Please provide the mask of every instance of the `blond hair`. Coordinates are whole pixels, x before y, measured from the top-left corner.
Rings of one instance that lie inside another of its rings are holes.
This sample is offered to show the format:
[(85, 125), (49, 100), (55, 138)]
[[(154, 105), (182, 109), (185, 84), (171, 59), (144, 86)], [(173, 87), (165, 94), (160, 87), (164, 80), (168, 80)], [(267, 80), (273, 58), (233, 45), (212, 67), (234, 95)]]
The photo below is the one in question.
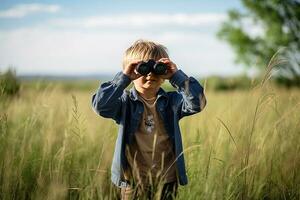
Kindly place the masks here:
[(125, 51), (123, 58), (123, 63), (122, 61), (123, 68), (128, 65), (128, 64), (134, 60), (143, 60), (145, 61), (151, 59), (158, 60), (161, 58), (169, 58), (167, 51), (168, 51), (166, 47), (160, 44), (151, 41), (145, 40), (139, 39), (141, 40), (138, 40), (131, 46)]

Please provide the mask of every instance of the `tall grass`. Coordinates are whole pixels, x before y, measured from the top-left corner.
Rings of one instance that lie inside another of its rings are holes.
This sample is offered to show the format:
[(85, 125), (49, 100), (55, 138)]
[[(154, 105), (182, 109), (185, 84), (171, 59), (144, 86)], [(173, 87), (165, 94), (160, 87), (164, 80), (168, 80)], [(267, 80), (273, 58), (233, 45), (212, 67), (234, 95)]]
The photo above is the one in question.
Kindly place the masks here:
[[(182, 130), (189, 183), (186, 187), (180, 187), (177, 199), (300, 199), (300, 131), (300, 91), (295, 89), (291, 90), (284, 90), (276, 88), (264, 81), (261, 87), (256, 87), (249, 91), (240, 91), (222, 92), (206, 91), (208, 105), (202, 113), (183, 119), (180, 123)], [(18, 97), (4, 99), (0, 103), (0, 199), (117, 199), (117, 192), (110, 182), (110, 167), (117, 130), (117, 125), (110, 120), (99, 117), (93, 112), (90, 106), (91, 96), (94, 91), (73, 90), (69, 92), (59, 87), (51, 86), (38, 90), (30, 88), (22, 88)]]
[[(76, 95), (66, 94), (54, 89), (36, 93), (33, 91), (23, 91), (20, 98), (10, 100), (6, 102), (1, 102), (1, 114), (0, 155), (1, 159), (0, 164), (0, 199), (100, 199), (114, 195), (110, 187), (101, 187), (108, 182), (108, 172), (110, 158), (112, 153), (110, 143), (113, 143), (115, 127), (103, 120), (98, 121), (93, 113), (90, 113), (89, 101), (90, 103), (89, 94), (81, 95), (80, 102)], [(84, 110), (79, 109), (83, 103)]]
[[(192, 117), (192, 119), (182, 121), (181, 125), (185, 130), (184, 139), (186, 147), (196, 145), (200, 145), (197, 151), (187, 153), (188, 168), (190, 180), (190, 184), (179, 193), (181, 197), (188, 196), (192, 199), (200, 198), (201, 199), (299, 199), (299, 189), (300, 177), (298, 173), (300, 165), (299, 148), (300, 140), (299, 131), (300, 125), (298, 117), (299, 109), (299, 92), (291, 91), (274, 91), (274, 95), (267, 95), (261, 98), (259, 93), (255, 92), (252, 94), (244, 92), (226, 94), (215, 94), (214, 99), (208, 94), (210, 106), (201, 115)], [(193, 191), (199, 191), (193, 196), (188, 195), (193, 193)]]

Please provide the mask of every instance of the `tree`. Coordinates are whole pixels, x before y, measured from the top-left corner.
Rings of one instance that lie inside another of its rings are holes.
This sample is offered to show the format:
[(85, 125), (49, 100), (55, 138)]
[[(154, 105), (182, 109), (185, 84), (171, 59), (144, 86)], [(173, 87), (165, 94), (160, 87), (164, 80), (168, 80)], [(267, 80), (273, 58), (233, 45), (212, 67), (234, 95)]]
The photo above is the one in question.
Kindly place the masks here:
[(278, 58), (288, 62), (281, 63), (277, 63), (276, 68), (278, 72), (276, 77), (280, 80), (286, 80), (288, 83), (300, 86), (300, 0), (241, 0), (246, 9), (242, 12), (235, 10), (230, 10), (228, 13), (228, 20), (223, 23), (218, 33), (218, 36), (229, 43), (236, 53), (236, 62), (245, 64), (247, 66), (255, 66), (261, 69), (267, 65), (272, 56), (276, 54)]
[(1, 73), (0, 71), (0, 97), (5, 96), (13, 96), (18, 94), (20, 87), (20, 83), (16, 75), (16, 71), (14, 69), (10, 68), (4, 73)]

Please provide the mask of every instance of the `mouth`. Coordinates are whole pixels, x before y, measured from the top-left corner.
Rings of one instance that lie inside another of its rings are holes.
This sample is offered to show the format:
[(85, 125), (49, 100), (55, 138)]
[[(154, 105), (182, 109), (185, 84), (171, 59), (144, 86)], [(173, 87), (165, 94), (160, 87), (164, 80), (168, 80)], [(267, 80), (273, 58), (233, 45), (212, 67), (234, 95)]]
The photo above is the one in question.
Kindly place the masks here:
[(147, 81), (154, 82), (158, 80), (155, 79), (147, 79)]
[(151, 80), (147, 80), (147, 83), (153, 83), (157, 81), (158, 80), (154, 80), (150, 79)]

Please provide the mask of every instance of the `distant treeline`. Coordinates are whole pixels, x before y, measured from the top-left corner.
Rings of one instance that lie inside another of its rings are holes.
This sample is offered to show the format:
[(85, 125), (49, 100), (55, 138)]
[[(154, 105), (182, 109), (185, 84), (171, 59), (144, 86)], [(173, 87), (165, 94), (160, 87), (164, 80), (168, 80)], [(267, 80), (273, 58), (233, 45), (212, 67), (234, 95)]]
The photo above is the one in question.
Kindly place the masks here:
[[(90, 91), (94, 91), (99, 85), (102, 81), (106, 81), (108, 80), (86, 79), (48, 79), (44, 77), (30, 79), (26, 79), (22, 78), (16, 76), (15, 70), (10, 69), (3, 73), (0, 72), (0, 92), (1, 96), (12, 96), (18, 94), (20, 89), (26, 89), (43, 90), (47, 88), (57, 88), (61, 89), (66, 92), (71, 91), (79, 90)], [(244, 74), (239, 76), (229, 77), (222, 77), (214, 76), (203, 78), (198, 81), (208, 90), (223, 91), (238, 90), (246, 90), (252, 88), (261, 83), (262, 78), (250, 78)], [(300, 84), (295, 84), (287, 79), (278, 78), (267, 80), (278, 86), (283, 86), (288, 88), (293, 87), (300, 87)], [(162, 86), (165, 90), (174, 90), (167, 80)], [(132, 85), (128, 86), (131, 87)]]
[[(262, 83), (263, 79), (264, 78), (260, 77), (251, 78), (245, 75), (241, 75), (237, 76), (229, 77), (224, 77), (212, 76), (205, 79), (202, 79), (201, 82), (205, 84), (207, 89), (216, 90), (218, 91), (223, 90), (244, 90), (252, 88)], [(298, 87), (299, 89), (300, 85), (297, 82), (286, 79), (282, 77), (275, 77), (268, 80), (270, 83), (275, 85), (279, 87), (291, 88), (292, 87)]]

